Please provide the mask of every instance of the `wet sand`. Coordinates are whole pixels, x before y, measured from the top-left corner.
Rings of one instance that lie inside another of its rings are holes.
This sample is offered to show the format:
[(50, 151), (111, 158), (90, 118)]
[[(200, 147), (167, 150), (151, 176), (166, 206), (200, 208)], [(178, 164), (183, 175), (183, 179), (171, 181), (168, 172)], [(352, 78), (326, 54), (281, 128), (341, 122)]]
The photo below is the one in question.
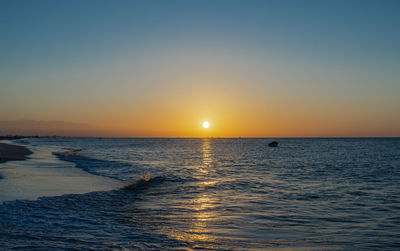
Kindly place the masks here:
[(26, 156), (32, 154), (32, 151), (23, 146), (13, 145), (8, 144), (4, 143), (0, 143), (0, 163), (3, 163), (7, 161), (14, 160), (26, 160)]
[[(11, 161), (0, 164), (0, 203), (11, 200), (33, 200), (43, 196), (56, 196), (66, 194), (78, 194), (96, 191), (103, 191), (117, 189), (127, 185), (127, 183), (114, 179), (95, 175), (88, 173), (81, 169), (75, 167), (73, 163), (62, 161), (55, 157), (49, 149), (43, 149), (32, 147), (33, 153), (25, 161)], [(26, 158), (26, 153), (31, 153), (31, 151), (25, 147), (6, 144), (1, 143), (2, 147), (8, 150), (2, 151), (5, 160), (22, 160)], [(6, 156), (5, 153), (11, 153)]]

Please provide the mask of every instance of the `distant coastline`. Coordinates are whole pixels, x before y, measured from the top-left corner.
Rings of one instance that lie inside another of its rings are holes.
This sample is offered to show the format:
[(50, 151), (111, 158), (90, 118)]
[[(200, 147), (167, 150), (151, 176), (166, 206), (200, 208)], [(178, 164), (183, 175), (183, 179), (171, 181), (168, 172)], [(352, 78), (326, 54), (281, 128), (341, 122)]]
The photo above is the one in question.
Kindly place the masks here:
[(40, 136), (36, 135), (32, 136), (32, 135), (27, 136), (19, 135), (9, 135), (1, 136), (0, 134), (0, 140), (14, 140), (28, 138), (58, 138), (61, 136)]

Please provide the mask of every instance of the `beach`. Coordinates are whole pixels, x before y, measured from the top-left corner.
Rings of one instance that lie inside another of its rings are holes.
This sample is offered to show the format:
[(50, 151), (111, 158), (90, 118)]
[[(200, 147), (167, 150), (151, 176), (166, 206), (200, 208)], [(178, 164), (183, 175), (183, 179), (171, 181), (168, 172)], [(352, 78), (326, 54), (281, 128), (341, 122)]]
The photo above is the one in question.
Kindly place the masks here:
[(33, 200), (43, 196), (56, 196), (66, 194), (79, 194), (97, 191), (105, 191), (120, 188), (127, 184), (116, 179), (94, 175), (75, 167), (73, 163), (66, 162), (59, 160), (49, 150), (45, 150), (33, 147), (32, 151), (24, 146), (14, 145), (6, 143), (0, 143), (0, 156), (3, 163), (0, 164), (0, 202), (15, 200)]
[(13, 145), (4, 143), (0, 143), (0, 163), (1, 163), (12, 160), (25, 160), (27, 155), (31, 154), (32, 153), (30, 150), (23, 146)]

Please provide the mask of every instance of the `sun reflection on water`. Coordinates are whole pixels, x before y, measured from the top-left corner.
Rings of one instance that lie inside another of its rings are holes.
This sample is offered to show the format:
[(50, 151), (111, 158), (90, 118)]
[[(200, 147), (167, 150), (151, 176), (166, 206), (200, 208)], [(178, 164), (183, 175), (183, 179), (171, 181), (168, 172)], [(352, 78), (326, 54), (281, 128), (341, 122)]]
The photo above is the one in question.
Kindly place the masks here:
[(216, 240), (210, 232), (209, 223), (214, 220), (217, 216), (215, 209), (216, 205), (216, 197), (212, 193), (208, 193), (204, 188), (210, 187), (215, 185), (218, 182), (210, 179), (210, 171), (212, 171), (213, 164), (211, 139), (207, 138), (203, 138), (201, 148), (202, 160), (201, 165), (196, 169), (197, 175), (201, 181), (196, 183), (199, 191), (204, 191), (195, 198), (191, 200), (188, 206), (190, 213), (187, 217), (190, 217), (188, 229), (185, 231), (179, 233), (175, 233), (175, 238), (182, 241), (196, 244), (197, 247), (206, 248), (211, 248), (209, 245)]
[(205, 174), (207, 174), (212, 163), (212, 157), (211, 140), (208, 138), (203, 138), (202, 141), (201, 151), (202, 153), (202, 163), (198, 170), (202, 173)]

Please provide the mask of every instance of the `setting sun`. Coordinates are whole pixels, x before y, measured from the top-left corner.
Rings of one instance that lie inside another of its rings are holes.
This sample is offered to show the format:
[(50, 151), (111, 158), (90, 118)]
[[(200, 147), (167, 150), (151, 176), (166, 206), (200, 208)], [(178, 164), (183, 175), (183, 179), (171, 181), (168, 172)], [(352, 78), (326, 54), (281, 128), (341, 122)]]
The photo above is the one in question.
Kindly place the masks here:
[(209, 128), (210, 124), (208, 121), (204, 121), (202, 125), (204, 129), (205, 127), (206, 129)]
[(400, 4), (400, 0), (374, 1), (350, 0), (323, 1), (311, 0), (247, 0), (99, 1), (0, 0), (0, 246), (0, 250), (25, 249), (70, 249), (74, 250), (123, 249), (191, 250), (200, 248), (218, 250), (400, 250)]

